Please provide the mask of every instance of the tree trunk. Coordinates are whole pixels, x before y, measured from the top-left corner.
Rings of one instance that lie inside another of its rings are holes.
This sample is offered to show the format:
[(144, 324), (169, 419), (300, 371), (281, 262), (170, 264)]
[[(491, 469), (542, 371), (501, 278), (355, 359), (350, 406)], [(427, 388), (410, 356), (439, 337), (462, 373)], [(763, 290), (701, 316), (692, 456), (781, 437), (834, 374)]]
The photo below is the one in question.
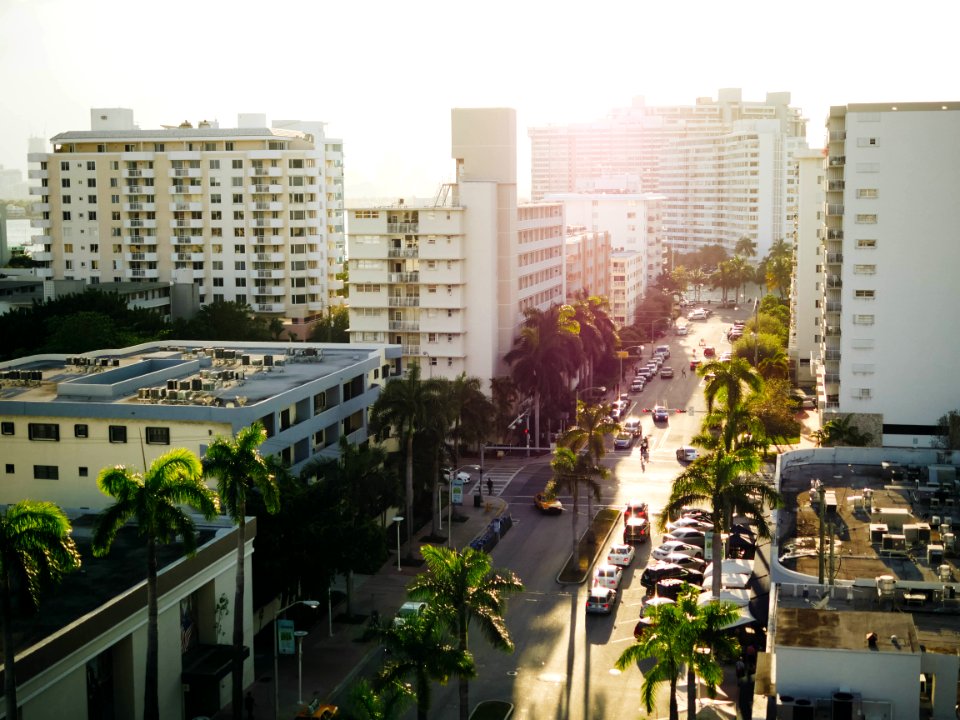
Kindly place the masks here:
[(414, 501), (413, 476), (413, 442), (414, 436), (412, 428), (408, 430), (405, 486), (406, 498), (406, 518), (407, 526), (406, 530), (407, 542), (406, 558), (411, 561), (413, 557), (412, 541), (414, 519), (413, 516)]
[(243, 663), (244, 629), (243, 615), (245, 580), (245, 562), (244, 556), (245, 534), (245, 502), (241, 501), (238, 508), (239, 521), (237, 530), (236, 575), (235, 595), (233, 613), (233, 655), (231, 664), (232, 684), (232, 715), (235, 720), (242, 720), (243, 706)]
[(4, 695), (6, 711), (5, 718), (17, 718), (17, 693), (15, 673), (15, 650), (13, 628), (13, 612), (9, 581), (8, 568), (4, 568), (0, 582), (0, 594), (2, 594), (2, 613), (4, 652), (3, 658), (4, 662)]
[(715, 599), (719, 599), (722, 588), (722, 581), (723, 543), (719, 523), (716, 523), (712, 535), (712, 547), (711, 558), (713, 565), (712, 590)]
[[(459, 712), (459, 720), (468, 720), (469, 710), (469, 679), (462, 674), (459, 678), (459, 699), (460, 703)], [(469, 619), (465, 609), (461, 608), (459, 614), (459, 626), (458, 630), (459, 640), (459, 648), (464, 656), (468, 649), (468, 635), (467, 630)]]
[[(431, 503), (433, 508), (431, 526), (431, 536), (436, 537), (439, 532), (439, 520), (441, 511), (441, 507), (439, 491), (439, 445), (434, 454), (434, 459), (432, 476), (431, 491), (432, 496)], [(449, 482), (449, 486), (452, 491), (453, 481), (452, 476)], [(453, 469), (456, 469), (456, 464)]]
[(696, 707), (697, 693), (696, 686), (697, 678), (692, 664), (688, 663), (687, 668), (687, 716), (688, 720), (696, 720), (696, 715), (697, 711)]
[(148, 567), (147, 586), (147, 610), (148, 614), (144, 693), (144, 720), (160, 720), (158, 677), (159, 670), (158, 659), (158, 596), (156, 540), (152, 536), (147, 539), (147, 563)]
[[(540, 439), (540, 404), (541, 396), (539, 390), (535, 392), (534, 399), (534, 436), (537, 440), (535, 446), (540, 447), (539, 437)], [(529, 437), (528, 435), (527, 443), (529, 444)]]
[(572, 488), (573, 498), (572, 521), (572, 553), (576, 562), (579, 562), (578, 547), (577, 523), (578, 519), (578, 490), (579, 484), (575, 481)]
[(673, 675), (670, 680), (669, 716), (670, 720), (679, 720), (679, 711), (676, 693), (678, 684), (676, 675)]

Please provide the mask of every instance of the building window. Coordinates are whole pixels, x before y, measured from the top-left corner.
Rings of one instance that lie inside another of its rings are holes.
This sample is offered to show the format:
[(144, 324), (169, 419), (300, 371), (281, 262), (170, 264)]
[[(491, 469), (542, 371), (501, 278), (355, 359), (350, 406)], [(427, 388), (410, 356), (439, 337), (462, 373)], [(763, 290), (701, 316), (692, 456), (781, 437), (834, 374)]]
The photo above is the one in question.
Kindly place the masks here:
[(854, 264), (854, 274), (876, 274), (876, 265), (872, 264)]
[(856, 223), (861, 224), (877, 224), (877, 214), (856, 214)]
[(59, 425), (55, 423), (28, 423), (28, 436), (30, 440), (37, 441), (59, 441)]
[(879, 192), (877, 188), (859, 188), (856, 192), (856, 197), (859, 199), (873, 199), (878, 198)]
[(857, 299), (875, 299), (875, 290), (855, 290), (854, 297)]
[(6, 474), (14, 474), (15, 470), (15, 468), (14, 464), (10, 463), (6, 463), (5, 466), (5, 470)]
[(855, 314), (853, 318), (854, 324), (863, 325), (873, 325), (875, 316), (868, 314)]
[(243, 167), (243, 161), (240, 159), (235, 159), (233, 160), (232, 161), (232, 169), (242, 169)]
[(219, 170), (220, 168), (220, 160), (218, 159), (211, 159), (209, 162), (209, 168), (213, 170)]
[(127, 430), (126, 426), (121, 426), (111, 425), (109, 428), (109, 442), (114, 443), (127, 443)]
[(870, 249), (876, 248), (877, 244), (877, 239), (857, 239), (857, 248), (861, 248)]
[(88, 467), (84, 466), (80, 466), (78, 469), (78, 473), (79, 477), (88, 477)]
[(15, 424), (9, 421), (5, 421), (0, 424), (0, 434), (8, 436), (13, 436), (15, 433)]
[(89, 438), (88, 424), (74, 424), (74, 434), (75, 438)]
[(170, 439), (169, 428), (163, 427), (146, 427), (145, 432), (145, 440), (147, 444), (168, 445), (170, 444)]
[(227, 141), (229, 142), (225, 142), (225, 150), (228, 151), (233, 151), (234, 149), (234, 144), (235, 143)]
[(34, 475), (34, 479), (43, 480), (58, 480), (59, 478), (58, 466), (44, 465), (33, 465)]

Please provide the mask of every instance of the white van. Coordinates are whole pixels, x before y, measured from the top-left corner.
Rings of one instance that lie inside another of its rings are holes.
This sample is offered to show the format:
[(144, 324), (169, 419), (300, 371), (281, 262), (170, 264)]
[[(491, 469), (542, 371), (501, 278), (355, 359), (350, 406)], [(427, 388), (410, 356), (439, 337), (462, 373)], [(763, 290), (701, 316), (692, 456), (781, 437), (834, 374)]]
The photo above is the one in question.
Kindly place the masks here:
[(635, 437), (641, 434), (642, 430), (641, 421), (639, 417), (635, 416), (629, 416), (623, 424), (623, 428), (624, 432), (628, 433)]

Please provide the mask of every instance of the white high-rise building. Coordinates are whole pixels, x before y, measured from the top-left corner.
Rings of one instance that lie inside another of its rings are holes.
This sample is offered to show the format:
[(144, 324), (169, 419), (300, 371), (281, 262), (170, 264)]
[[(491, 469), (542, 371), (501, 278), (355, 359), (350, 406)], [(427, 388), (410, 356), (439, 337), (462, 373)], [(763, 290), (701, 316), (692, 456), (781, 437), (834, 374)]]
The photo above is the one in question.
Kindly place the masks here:
[(562, 204), (551, 203), (516, 206), (516, 118), (514, 109), (453, 109), (452, 114), (452, 156), (456, 164), (456, 183), (444, 186), (432, 202), (410, 204), (402, 200), (389, 206), (349, 209), (350, 342), (399, 344), (403, 347), (404, 365), (414, 360), (424, 366), (424, 377), (455, 377), (462, 373), (487, 381), (508, 372), (502, 358), (510, 349), (526, 308), (545, 309), (564, 300), (564, 221)]
[(795, 243), (795, 262), (791, 288), (790, 305), (791, 326), (788, 344), (789, 357), (795, 368), (795, 381), (801, 386), (810, 387), (816, 382), (815, 374), (820, 348), (819, 344), (821, 311), (817, 300), (822, 278), (818, 269), (822, 262), (824, 248), (821, 239), (821, 222), (824, 198), (824, 155), (822, 150), (809, 150), (796, 156), (798, 171), (798, 206)]
[(960, 150), (960, 102), (858, 104), (832, 107), (827, 124), (829, 146), (826, 166), (822, 268), (819, 301), (820, 319), (818, 391), (823, 420), (852, 412), (858, 426), (884, 445), (928, 447), (940, 417), (960, 407), (960, 388), (951, 362), (960, 347), (954, 311), (960, 303), (960, 287), (955, 278), (960, 263)]
[(211, 121), (150, 130), (138, 129), (128, 108), (92, 109), (90, 131), (67, 131), (52, 138), (53, 152), (31, 152), (28, 157), (35, 186), (29, 191), (41, 201), (34, 208), (44, 216), (33, 223), (43, 229), (44, 252), (34, 255), (40, 278), (81, 280), (94, 285), (104, 282), (194, 283), (201, 304), (218, 300), (246, 302), (260, 315), (282, 320), (288, 330), (303, 338), (331, 304), (340, 304), (338, 275), (343, 252), (342, 191), (342, 144), (323, 136), (321, 123), (298, 123), (303, 129), (268, 129), (264, 115), (241, 115), (237, 128), (223, 128)]
[(532, 166), (532, 192), (534, 200), (552, 193), (607, 189), (611, 178), (621, 178), (621, 190), (659, 193), (665, 196), (663, 207), (663, 241), (677, 250), (691, 250), (717, 242), (731, 250), (740, 237), (747, 236), (756, 241), (761, 255), (776, 241), (790, 236), (795, 212), (795, 170), (792, 165), (792, 153), (805, 147), (805, 122), (799, 110), (790, 106), (790, 93), (769, 93), (762, 102), (743, 101), (740, 89), (721, 89), (716, 100), (699, 97), (694, 105), (648, 106), (638, 97), (630, 108), (616, 110), (603, 121), (562, 127), (531, 128)]

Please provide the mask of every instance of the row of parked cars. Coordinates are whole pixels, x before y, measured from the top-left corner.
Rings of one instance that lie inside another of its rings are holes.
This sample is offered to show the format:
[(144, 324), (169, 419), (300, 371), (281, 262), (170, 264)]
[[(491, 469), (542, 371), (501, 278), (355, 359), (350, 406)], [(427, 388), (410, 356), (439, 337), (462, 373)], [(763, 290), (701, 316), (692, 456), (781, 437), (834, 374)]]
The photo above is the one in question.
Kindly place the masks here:
[(586, 601), (585, 611), (589, 614), (611, 614), (619, 600), (621, 582), (624, 569), (632, 565), (636, 556), (635, 545), (645, 543), (649, 538), (649, 509), (646, 503), (638, 501), (630, 501), (623, 510), (624, 525), (623, 542), (612, 545), (607, 554), (606, 562), (595, 567), (591, 589)]

